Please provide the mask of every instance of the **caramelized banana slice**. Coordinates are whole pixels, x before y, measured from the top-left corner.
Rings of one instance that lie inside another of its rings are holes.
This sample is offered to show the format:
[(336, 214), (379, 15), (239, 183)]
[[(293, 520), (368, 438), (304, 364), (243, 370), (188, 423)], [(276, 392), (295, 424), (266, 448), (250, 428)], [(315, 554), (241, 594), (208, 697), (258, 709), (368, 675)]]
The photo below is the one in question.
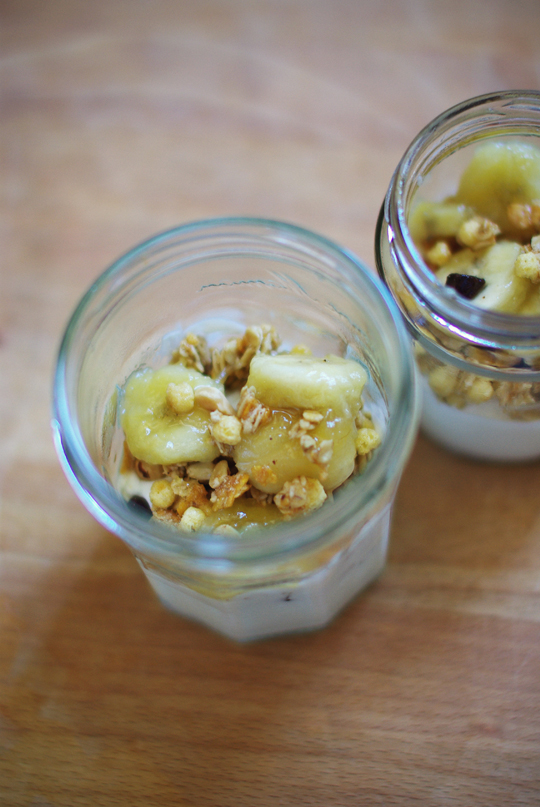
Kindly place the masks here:
[(413, 209), (408, 222), (409, 229), (413, 239), (417, 244), (437, 239), (449, 238), (455, 236), (464, 222), (475, 213), (465, 205), (452, 202), (432, 202), (424, 201), (418, 203)]
[(341, 416), (332, 410), (326, 410), (324, 419), (313, 429), (302, 434), (301, 430), (293, 431), (301, 421), (301, 413), (297, 410), (275, 409), (269, 422), (254, 433), (244, 435), (241, 441), (234, 449), (234, 458), (239, 471), (247, 473), (253, 486), (264, 493), (276, 494), (287, 481), (304, 476), (319, 480), (327, 491), (333, 490), (345, 481), (354, 471), (357, 429), (353, 417)]
[(327, 491), (333, 490), (348, 478), (354, 470), (357, 430), (355, 419), (361, 407), (363, 389), (367, 379), (366, 370), (357, 362), (330, 355), (323, 359), (299, 354), (274, 356), (257, 356), (252, 360), (248, 382), (249, 387), (254, 388), (256, 398), (271, 410), (271, 419), (253, 432), (245, 433), (234, 451), (234, 458), (239, 470), (249, 475), (252, 485), (260, 491), (276, 494), (287, 481), (303, 476), (319, 480)]
[(349, 414), (354, 418), (359, 411), (362, 392), (367, 380), (367, 372), (358, 362), (331, 355), (321, 358), (297, 354), (276, 355), (278, 356), (261, 355), (255, 356), (252, 360), (247, 385), (255, 387), (257, 397), (264, 405), (273, 408), (325, 411), (333, 408), (337, 413)]
[(540, 198), (540, 151), (529, 144), (503, 141), (485, 143), (477, 149), (470, 163), (461, 176), (458, 192), (456, 197), (458, 201), (475, 209), (477, 213), (496, 223), (506, 235), (515, 233), (515, 225), (508, 219), (508, 207), (514, 203), (528, 203)]
[[(194, 403), (188, 409), (189, 395), (184, 394), (191, 388), (195, 394), (198, 387), (214, 387), (219, 392), (221, 388), (207, 376), (180, 364), (174, 364), (155, 370), (147, 368), (133, 373), (126, 383), (121, 419), (128, 447), (135, 458), (154, 464), (168, 464), (212, 461), (220, 454), (210, 434), (210, 413), (208, 409)], [(184, 406), (178, 405), (178, 396), (183, 394)]]

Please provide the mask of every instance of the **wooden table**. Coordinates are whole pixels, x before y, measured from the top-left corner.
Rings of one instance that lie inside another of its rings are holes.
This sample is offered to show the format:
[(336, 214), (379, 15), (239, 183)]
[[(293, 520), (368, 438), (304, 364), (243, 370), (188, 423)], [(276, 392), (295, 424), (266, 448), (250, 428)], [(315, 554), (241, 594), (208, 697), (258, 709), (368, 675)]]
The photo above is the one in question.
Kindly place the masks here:
[(473, 807), (540, 804), (540, 465), (505, 466), (475, 463), (449, 454), (420, 437), (404, 476), (396, 505), (389, 563), (384, 576), (322, 633), (239, 646), (161, 609), (127, 548), (97, 525), (74, 497), (54, 457), (48, 421), (51, 374), (60, 334), (73, 306), (91, 281), (121, 252), (156, 231), (199, 217), (244, 214), (291, 220), (341, 242), (373, 266), (372, 242), (376, 216), (393, 168), (415, 132), (443, 109), (470, 96), (499, 89), (538, 87), (540, 72), (540, 7), (536, 0), (436, 3), (426, 1), (277, 0), (110, 0), (105, 2), (19, 0), (2, 4), (0, 23), (0, 158), (2, 211), (0, 370), (1, 553), (0, 558), (0, 804), (19, 807), (174, 806), (204, 807), (413, 805)]

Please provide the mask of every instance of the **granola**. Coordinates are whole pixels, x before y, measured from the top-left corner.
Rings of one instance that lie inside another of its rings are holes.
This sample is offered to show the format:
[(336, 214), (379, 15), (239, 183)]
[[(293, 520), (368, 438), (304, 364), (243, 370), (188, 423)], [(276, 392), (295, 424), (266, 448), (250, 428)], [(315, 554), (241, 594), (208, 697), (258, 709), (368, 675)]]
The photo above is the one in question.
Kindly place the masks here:
[(222, 350), (214, 350), (212, 354), (212, 367), (210, 373), (211, 377), (225, 384), (231, 380), (240, 381), (247, 379), (251, 360), (257, 353), (270, 354), (279, 348), (281, 341), (273, 327), (268, 325), (248, 327), (242, 337), (229, 340)]
[(287, 519), (301, 515), (317, 509), (322, 506), (327, 497), (327, 495), (321, 483), (316, 479), (300, 477), (285, 483), (282, 489), (274, 498), (276, 505), (280, 511)]

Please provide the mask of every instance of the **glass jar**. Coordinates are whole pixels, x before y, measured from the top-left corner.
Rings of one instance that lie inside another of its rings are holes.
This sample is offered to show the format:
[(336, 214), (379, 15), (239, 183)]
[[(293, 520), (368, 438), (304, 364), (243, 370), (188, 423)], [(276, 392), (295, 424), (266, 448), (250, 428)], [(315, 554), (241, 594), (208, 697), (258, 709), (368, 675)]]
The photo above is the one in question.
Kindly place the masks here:
[[(540, 456), (540, 318), (485, 310), (438, 281), (424, 260), (411, 235), (408, 224), (411, 211), (419, 201), (441, 201), (455, 194), (461, 174), (478, 145), (487, 141), (532, 143), (540, 148), (540, 92), (513, 91), (481, 96), (464, 102), (443, 113), (422, 130), (407, 149), (392, 178), (378, 221), (375, 243), (377, 269), (397, 303), (412, 335), (422, 386), (422, 428), (431, 437), (449, 449), (479, 459), (507, 461), (529, 460)], [(473, 386), (482, 393), (478, 401), (456, 393)]]
[[(392, 504), (397, 484), (415, 436), (417, 421), (415, 375), (408, 337), (398, 312), (387, 291), (354, 256), (317, 235), (290, 225), (272, 221), (238, 218), (196, 222), (156, 236), (120, 258), (92, 285), (75, 310), (61, 344), (55, 376), (53, 429), (58, 456), (75, 491), (92, 515), (105, 527), (128, 544), (162, 603), (179, 614), (199, 621), (236, 640), (248, 640), (279, 633), (321, 627), (381, 572), (385, 561)], [(317, 512), (240, 536), (182, 532), (144, 517), (117, 492), (124, 437), (118, 422), (124, 381), (138, 368), (165, 365), (185, 333), (203, 334), (212, 346), (263, 322), (275, 326), (286, 349), (303, 342), (317, 355), (336, 354), (362, 362), (369, 375), (363, 397), (384, 438), (363, 472), (350, 480)]]

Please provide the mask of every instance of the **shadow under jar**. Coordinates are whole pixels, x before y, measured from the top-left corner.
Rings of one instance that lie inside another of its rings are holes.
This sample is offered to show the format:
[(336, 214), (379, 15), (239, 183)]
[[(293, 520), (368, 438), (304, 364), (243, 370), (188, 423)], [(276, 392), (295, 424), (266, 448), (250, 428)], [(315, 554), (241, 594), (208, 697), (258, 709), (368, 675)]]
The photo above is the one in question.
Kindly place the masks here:
[[(412, 142), (394, 172), (378, 221), (375, 243), (377, 269), (398, 305), (413, 338), (422, 391), (422, 427), (426, 434), (447, 448), (477, 459), (508, 461), (532, 460), (540, 456), (540, 316), (483, 308), (437, 278), (425, 251), (411, 232), (417, 206), (441, 202), (460, 203), (460, 181), (479, 148), (500, 149), (504, 154), (521, 149), (534, 168), (535, 177), (513, 178), (509, 185), (515, 185), (516, 202), (527, 208), (528, 184), (540, 188), (540, 163), (532, 152), (540, 148), (540, 93), (532, 91), (509, 91), (473, 98), (446, 111), (424, 128)], [(511, 194), (509, 190), (493, 181), (493, 194)], [(445, 240), (459, 250), (453, 234)], [(532, 294), (540, 293), (537, 283), (531, 283)], [(516, 245), (516, 252), (531, 248)], [(532, 202), (540, 210), (540, 198)], [(476, 254), (488, 254), (486, 248)]]
[[(248, 640), (280, 633), (318, 628), (328, 623), (345, 604), (380, 573), (385, 562), (392, 503), (396, 488), (417, 431), (415, 372), (409, 341), (398, 310), (382, 284), (352, 255), (313, 233), (284, 223), (242, 218), (196, 222), (158, 235), (124, 255), (99, 278), (82, 299), (69, 324), (61, 346), (56, 370), (53, 428), (58, 455), (75, 492), (97, 521), (128, 544), (163, 605), (237, 640)], [(383, 438), (363, 472), (350, 479), (316, 512), (244, 534), (225, 535), (202, 531), (188, 533), (143, 516), (120, 495), (118, 482), (124, 442), (120, 421), (124, 384), (139, 369), (163, 367), (186, 333), (202, 334), (215, 347), (263, 322), (276, 328), (286, 349), (303, 342), (317, 357), (332, 353), (362, 364), (369, 376), (362, 396)]]

